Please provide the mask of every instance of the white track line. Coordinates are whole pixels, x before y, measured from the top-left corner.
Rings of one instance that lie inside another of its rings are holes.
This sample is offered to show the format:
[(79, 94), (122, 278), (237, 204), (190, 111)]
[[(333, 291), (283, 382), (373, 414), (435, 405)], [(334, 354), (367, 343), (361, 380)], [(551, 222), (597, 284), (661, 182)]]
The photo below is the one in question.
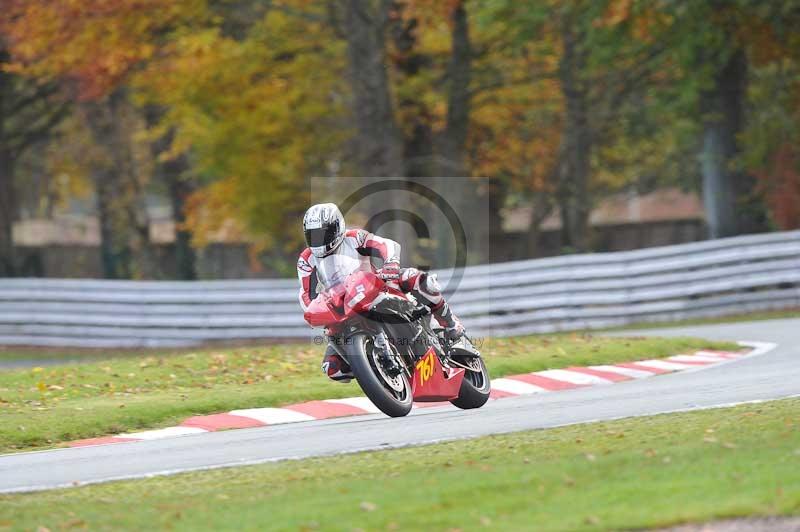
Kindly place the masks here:
[(115, 435), (114, 437), (123, 438), (133, 438), (141, 440), (152, 440), (171, 437), (209, 432), (205, 429), (194, 427), (174, 426), (161, 429), (139, 432)]
[(332, 403), (337, 403), (347, 405), (361, 409), (368, 413), (380, 413), (380, 411), (367, 397), (354, 397), (350, 398), (325, 400), (325, 402)]
[(635, 365), (639, 366), (650, 367), (657, 369), (672, 371), (679, 371), (691, 368), (695, 368), (697, 366), (686, 364), (682, 364), (674, 362), (668, 362), (664, 360), (656, 359), (651, 360), (637, 361)]
[(282, 408), (257, 408), (253, 409), (248, 409), (236, 410), (229, 412), (229, 414), (254, 419), (268, 425), (294, 422), (315, 420), (316, 418), (306, 414)]
[(669, 357), (665, 360), (681, 363), (679, 362), (706, 362), (710, 364), (718, 363), (724, 361), (729, 360), (729, 358), (717, 356), (717, 355), (704, 354), (704, 355), (697, 354), (695, 355), (677, 355)]
[(541, 387), (514, 379), (504, 378), (499, 378), (497, 379), (492, 379), (491, 383), (492, 389), (517, 395), (525, 395), (548, 392), (549, 391)]
[(595, 365), (593, 366), (587, 366), (591, 369), (594, 369), (600, 371), (605, 371), (624, 375), (636, 379), (647, 378), (658, 374), (653, 372), (619, 366), (609, 365)]
[[(750, 353), (746, 354), (709, 351), (701, 350), (694, 354), (700, 355), (720, 357), (726, 359), (735, 359), (750, 355)], [(737, 342), (741, 345), (749, 346), (747, 342)]]
[(743, 354), (731, 354), (733, 359), (740, 358), (748, 358), (764, 354), (776, 348), (778, 344), (768, 342), (746, 341), (739, 341), (738, 344), (744, 347), (749, 347), (753, 349), (751, 352)]
[(579, 385), (600, 385), (613, 384), (613, 381), (597, 376), (561, 369), (553, 369), (536, 372), (535, 374), (561, 381)]

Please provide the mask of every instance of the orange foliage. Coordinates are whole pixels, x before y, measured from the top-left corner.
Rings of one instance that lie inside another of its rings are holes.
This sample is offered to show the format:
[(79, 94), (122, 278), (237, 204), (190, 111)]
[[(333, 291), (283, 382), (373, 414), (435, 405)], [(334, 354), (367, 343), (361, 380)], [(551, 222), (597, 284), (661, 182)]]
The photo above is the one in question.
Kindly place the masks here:
[(628, 20), (632, 16), (633, 0), (611, 0), (607, 6), (603, 18), (595, 22), (595, 26), (613, 26)]
[(221, 180), (194, 192), (188, 199), (186, 209), (186, 221), (182, 229), (191, 229), (195, 246), (202, 247), (216, 241), (241, 241), (246, 233), (241, 224), (236, 222), (237, 191), (235, 187), (235, 182), (231, 180)]
[[(485, 102), (479, 101), (473, 114), (473, 126), (470, 133), (470, 148), (472, 163), (472, 174), (478, 176), (509, 176), (511, 185), (516, 189), (538, 192), (550, 189), (554, 184), (549, 181), (556, 162), (561, 135), (561, 124), (554, 111), (550, 116), (543, 114), (535, 118), (526, 116), (525, 110), (529, 104), (524, 98), (512, 105), (497, 105), (490, 101)], [(553, 94), (554, 106), (558, 106), (557, 96)], [(515, 99), (507, 94), (508, 103)], [(506, 89), (507, 93), (513, 91)]]
[(755, 65), (759, 66), (780, 60), (785, 57), (789, 56), (792, 52), (777, 36), (773, 25), (766, 21), (751, 18), (741, 24), (736, 29), (736, 34), (739, 42), (747, 43), (750, 54), (750, 58)]
[(651, 44), (656, 38), (672, 21), (672, 17), (654, 3), (641, 3), (636, 7), (634, 0), (610, 0), (607, 5), (603, 15), (593, 22), (594, 26), (600, 28), (609, 28), (625, 24), (630, 25), (630, 35), (639, 41)]
[(9, 69), (42, 78), (60, 78), (74, 81), (78, 100), (88, 100), (102, 98), (125, 79), (138, 64), (157, 54), (159, 41), (182, 19), (203, 11), (201, 0), (94, 0), (90, 2), (79, 0), (7, 0), (4, 13), (0, 18), (0, 23), (15, 61)]

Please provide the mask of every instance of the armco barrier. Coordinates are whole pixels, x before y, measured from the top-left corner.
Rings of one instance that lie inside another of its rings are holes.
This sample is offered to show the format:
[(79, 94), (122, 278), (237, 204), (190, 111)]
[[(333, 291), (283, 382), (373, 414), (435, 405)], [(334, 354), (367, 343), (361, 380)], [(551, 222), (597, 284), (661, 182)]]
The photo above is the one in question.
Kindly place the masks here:
[[(507, 335), (616, 326), (637, 322), (716, 316), (743, 312), (800, 307), (800, 231), (747, 236), (626, 252), (577, 255), (468, 267), (462, 272), (438, 272), (455, 308), (473, 335)], [(216, 341), (271, 339), (307, 339), (316, 333), (305, 325), (297, 301), (298, 285), (295, 279), (185, 282), (42, 279), (0, 279), (0, 345), (70, 346), (75, 347), (181, 347)], [(461, 278), (456, 290), (447, 281)]]

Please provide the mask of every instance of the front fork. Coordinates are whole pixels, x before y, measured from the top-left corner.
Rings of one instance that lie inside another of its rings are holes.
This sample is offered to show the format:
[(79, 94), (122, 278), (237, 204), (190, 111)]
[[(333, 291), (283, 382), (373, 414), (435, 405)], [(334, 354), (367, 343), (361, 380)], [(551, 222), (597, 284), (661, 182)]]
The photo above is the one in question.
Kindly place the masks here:
[(380, 330), (373, 334), (373, 342), (375, 347), (379, 352), (378, 357), (383, 365), (387, 373), (390, 377), (394, 377), (400, 374), (404, 370), (398, 359), (398, 354), (396, 348), (392, 346), (384, 330)]

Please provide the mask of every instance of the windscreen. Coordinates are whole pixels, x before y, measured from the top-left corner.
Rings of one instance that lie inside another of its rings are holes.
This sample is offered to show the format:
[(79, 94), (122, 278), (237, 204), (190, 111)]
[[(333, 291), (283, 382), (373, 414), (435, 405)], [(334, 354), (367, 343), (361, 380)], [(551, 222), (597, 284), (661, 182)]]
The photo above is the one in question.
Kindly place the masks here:
[(356, 271), (370, 271), (371, 268), (367, 262), (362, 260), (358, 257), (354, 257), (344, 254), (335, 253), (322, 258), (318, 263), (318, 274), (319, 280), (326, 289), (329, 289), (340, 284), (352, 273)]

